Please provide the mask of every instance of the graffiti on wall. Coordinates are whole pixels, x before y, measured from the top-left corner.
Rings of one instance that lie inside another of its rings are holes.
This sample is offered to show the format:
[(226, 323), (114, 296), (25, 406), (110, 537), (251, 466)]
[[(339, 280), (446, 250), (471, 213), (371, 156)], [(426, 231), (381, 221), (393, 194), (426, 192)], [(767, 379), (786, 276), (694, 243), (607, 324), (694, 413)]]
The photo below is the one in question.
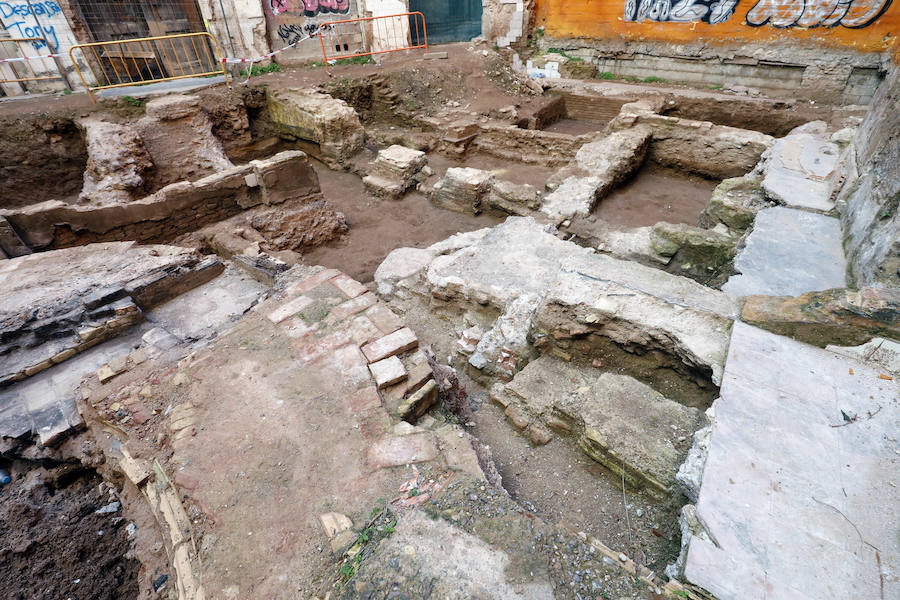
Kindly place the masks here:
[(285, 13), (292, 13), (301, 14), (306, 17), (312, 17), (322, 14), (348, 14), (350, 7), (350, 0), (268, 0), (269, 7), (274, 15), (281, 15)]
[(52, 0), (43, 0), (41, 1), (32, 1), (30, 7), (27, 2), (0, 2), (0, 17), (4, 26), (10, 33), (12, 37), (28, 38), (35, 39), (31, 44), (35, 50), (39, 50), (48, 45), (41, 38), (48, 40), (54, 48), (59, 48), (59, 41), (55, 25), (44, 22), (39, 26), (37, 19), (51, 19), (62, 13), (61, 8), (58, 3)]
[(687, 22), (700, 21), (712, 24), (720, 23), (728, 20), (732, 15), (738, 0), (625, 0), (625, 20), (640, 22), (647, 20), (666, 22)]
[(893, 0), (758, 0), (747, 14), (746, 21), (748, 25), (756, 27), (769, 24), (779, 27), (833, 27), (839, 25), (849, 28), (864, 28), (870, 25), (887, 10)]
[[(864, 28), (871, 24), (887, 10), (893, 0), (757, 0), (746, 14), (746, 23), (754, 28), (768, 24), (780, 28), (800, 27), (833, 27), (839, 25), (849, 28)], [(738, 0), (625, 0), (625, 20), (633, 22), (653, 21), (664, 22), (703, 22), (715, 25), (729, 20), (735, 11)]]

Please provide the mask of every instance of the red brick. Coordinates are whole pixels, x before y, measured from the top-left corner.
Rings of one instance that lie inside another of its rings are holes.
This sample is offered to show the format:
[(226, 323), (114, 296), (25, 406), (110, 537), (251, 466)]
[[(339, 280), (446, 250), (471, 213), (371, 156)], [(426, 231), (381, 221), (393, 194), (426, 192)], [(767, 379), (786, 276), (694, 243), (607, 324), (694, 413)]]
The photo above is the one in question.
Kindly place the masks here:
[(362, 350), (369, 362), (374, 362), (400, 353), (418, 346), (418, 340), (415, 333), (406, 327), (367, 344), (362, 347)]
[(335, 277), (342, 273), (335, 269), (325, 269), (287, 288), (287, 293), (290, 295), (302, 294)]
[(329, 281), (333, 285), (345, 295), (349, 298), (355, 298), (366, 292), (367, 288), (347, 275), (342, 273)]
[(382, 333), (389, 334), (403, 327), (403, 321), (386, 306), (384, 304), (378, 303), (373, 306), (366, 311), (366, 315)]
[(329, 314), (328, 318), (331, 323), (345, 319), (368, 308), (377, 302), (377, 298), (372, 293), (368, 292), (353, 299), (347, 301), (335, 307)]
[(374, 386), (368, 386), (352, 393), (346, 396), (350, 414), (364, 414), (382, 405), (382, 401), (378, 391)]

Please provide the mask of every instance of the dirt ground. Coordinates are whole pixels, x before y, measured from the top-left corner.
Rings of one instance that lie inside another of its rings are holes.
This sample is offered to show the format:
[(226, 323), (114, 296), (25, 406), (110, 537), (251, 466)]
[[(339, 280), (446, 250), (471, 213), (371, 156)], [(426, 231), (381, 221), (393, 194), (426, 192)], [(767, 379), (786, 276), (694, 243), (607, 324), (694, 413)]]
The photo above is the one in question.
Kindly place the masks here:
[(550, 523), (561, 523), (595, 537), (611, 548), (624, 552), (636, 561), (659, 573), (677, 558), (680, 547), (680, 534), (677, 523), (677, 507), (684, 503), (655, 501), (644, 494), (627, 489), (624, 494), (614, 475), (579, 451), (571, 440), (555, 438), (545, 446), (533, 447), (525, 437), (515, 433), (501, 409), (489, 400), (486, 390), (469, 380), (466, 386), (476, 408), (470, 433), (490, 447), (497, 467), (503, 479), (503, 486), (513, 498)]
[(141, 563), (126, 556), (131, 546), (127, 520), (123, 518), (117, 496), (111, 493), (95, 470), (72, 464), (45, 467), (33, 462), (17, 461), (11, 468), (13, 482), (0, 488), (0, 565), (0, 594), (3, 598), (27, 600), (92, 599), (126, 600), (138, 597), (138, 573)]
[(720, 182), (693, 175), (689, 175), (651, 163), (646, 163), (630, 181), (603, 199), (594, 210), (593, 214), (615, 226), (628, 227), (650, 226), (662, 221), (673, 223), (683, 223), (696, 226), (701, 212), (708, 202), (714, 189)]

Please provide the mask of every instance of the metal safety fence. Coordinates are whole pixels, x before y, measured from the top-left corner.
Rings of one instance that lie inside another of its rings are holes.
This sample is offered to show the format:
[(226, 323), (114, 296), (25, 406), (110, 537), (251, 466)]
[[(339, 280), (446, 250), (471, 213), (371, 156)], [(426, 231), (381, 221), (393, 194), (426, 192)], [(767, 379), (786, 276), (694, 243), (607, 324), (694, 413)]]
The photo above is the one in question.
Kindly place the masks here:
[(420, 11), (392, 15), (367, 17), (326, 22), (320, 25), (318, 32), (326, 68), (333, 61), (406, 50), (428, 49), (427, 34), (424, 16)]
[(68, 86), (57, 55), (52, 53), (41, 55), (34, 49), (38, 47), (51, 48), (46, 39), (41, 37), (33, 38), (0, 38), (0, 84), (7, 83), (18, 83), (24, 92), (28, 92), (23, 83), (38, 81), (61, 79)]
[[(227, 81), (228, 77), (216, 39), (209, 33), (200, 32), (77, 44), (70, 47), (69, 56), (92, 100), (94, 90), (147, 84), (173, 80), (224, 75)], [(81, 62), (87, 65), (97, 85), (89, 85), (75, 55), (80, 54)]]

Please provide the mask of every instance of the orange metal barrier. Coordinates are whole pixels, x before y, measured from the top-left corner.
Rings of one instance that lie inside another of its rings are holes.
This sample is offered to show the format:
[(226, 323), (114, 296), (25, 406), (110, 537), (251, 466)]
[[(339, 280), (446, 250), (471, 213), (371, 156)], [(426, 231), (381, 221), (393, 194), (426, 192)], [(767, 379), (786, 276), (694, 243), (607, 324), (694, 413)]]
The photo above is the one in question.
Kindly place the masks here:
[[(0, 83), (19, 83), (24, 92), (28, 91), (20, 84), (24, 82), (61, 79), (68, 86), (58, 61), (58, 55), (52, 53), (51, 47), (45, 38), (37, 37), (35, 38), (0, 38)], [(51, 71), (41, 67), (46, 67), (46, 61), (54, 62), (55, 75)], [(43, 55), (33, 48), (35, 44), (40, 44), (46, 49)], [(6, 44), (13, 44), (11, 48)], [(12, 77), (7, 76), (11, 73)]]
[[(211, 76), (221, 74), (228, 78), (216, 39), (210, 33), (200, 32), (123, 40), (77, 44), (70, 48), (69, 55), (92, 100), (94, 90), (145, 84), (187, 78)], [(89, 67), (98, 85), (89, 86), (74, 55), (79, 50), (85, 62)]]
[(352, 58), (397, 51), (419, 49), (428, 49), (426, 28), (424, 16), (420, 11), (392, 15), (368, 17), (327, 22), (320, 24), (318, 33), (327, 70), (330, 61)]

